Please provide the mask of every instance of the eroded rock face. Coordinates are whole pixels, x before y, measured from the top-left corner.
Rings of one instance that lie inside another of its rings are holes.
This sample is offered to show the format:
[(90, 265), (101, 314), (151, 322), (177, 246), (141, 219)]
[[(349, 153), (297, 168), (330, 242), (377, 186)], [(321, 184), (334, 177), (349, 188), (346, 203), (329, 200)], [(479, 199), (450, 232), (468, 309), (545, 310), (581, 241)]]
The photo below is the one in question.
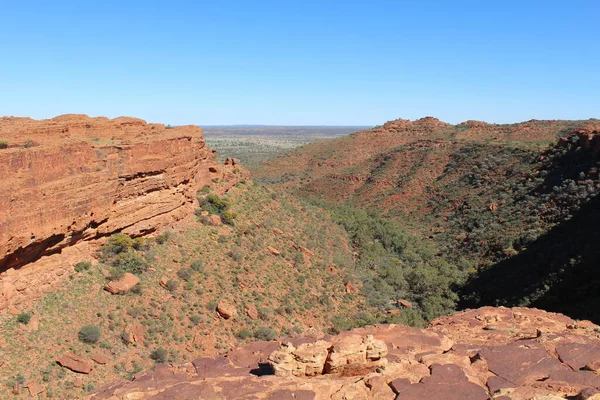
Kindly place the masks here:
[[(592, 398), (600, 389), (600, 376), (588, 367), (599, 361), (600, 328), (587, 322), (576, 322), (565, 316), (534, 309), (485, 307), (434, 320), (427, 330), (395, 325), (375, 325), (320, 339), (294, 339), (281, 346), (274, 342), (257, 342), (215, 358), (204, 358), (193, 361), (196, 373), (183, 373), (184, 368), (161, 369), (140, 375), (132, 382), (122, 382), (107, 386), (91, 396), (92, 399), (166, 399), (170, 398), (189, 399), (204, 398), (227, 399), (387, 399), (475, 399)], [(333, 368), (328, 373), (326, 365), (335, 366), (365, 365), (377, 359), (385, 360), (377, 370), (354, 368), (353, 377)], [(273, 365), (274, 374), (258, 376), (266, 361)], [(495, 329), (489, 329), (492, 321)]]
[[(36, 121), (28, 118), (0, 118), (0, 139), (7, 141), (9, 147), (0, 151), (0, 257), (0, 271), (3, 275), (4, 295), (0, 304), (19, 302), (18, 295), (34, 295), (36, 290), (27, 269), (34, 266), (36, 276), (45, 284), (55, 281), (64, 272), (56, 272), (61, 267), (70, 267), (92, 252), (86, 244), (119, 231), (131, 235), (144, 235), (169, 226), (193, 214), (197, 190), (217, 180), (229, 183), (222, 186), (225, 191), (244, 175), (231, 163), (221, 166), (215, 161), (214, 152), (206, 147), (201, 129), (192, 125), (172, 128), (132, 118), (92, 118), (82, 115), (64, 115), (53, 119)], [(14, 278), (6, 279), (13, 268), (19, 271)], [(15, 285), (17, 293), (11, 292), (11, 285)]]

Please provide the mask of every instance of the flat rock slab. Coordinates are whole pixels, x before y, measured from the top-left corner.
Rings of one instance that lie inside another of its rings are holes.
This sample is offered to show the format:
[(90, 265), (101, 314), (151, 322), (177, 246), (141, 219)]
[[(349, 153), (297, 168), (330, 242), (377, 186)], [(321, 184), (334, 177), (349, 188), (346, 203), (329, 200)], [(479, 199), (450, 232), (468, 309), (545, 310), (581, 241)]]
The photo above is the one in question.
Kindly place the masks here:
[(514, 342), (506, 345), (490, 347), (480, 350), (479, 355), (487, 361), (489, 370), (495, 374), (518, 386), (531, 384), (533, 382), (549, 378), (551, 372), (555, 371), (568, 370), (568, 368), (552, 357), (542, 348), (540, 344), (532, 340), (524, 340), (526, 341)]
[(600, 341), (593, 343), (559, 343), (556, 347), (556, 352), (562, 362), (570, 366), (572, 369), (577, 370), (581, 369), (587, 365), (596, 362), (600, 362)]
[(93, 363), (92, 361), (76, 355), (72, 353), (64, 353), (60, 358), (56, 360), (58, 364), (71, 370), (75, 372), (81, 373), (88, 374), (93, 370)]
[(456, 365), (451, 364), (443, 365), (436, 364), (431, 367), (431, 376), (423, 378), (421, 382), (407, 386), (401, 384), (397, 387), (399, 399), (405, 400), (440, 399), (449, 400), (485, 400), (489, 399), (489, 395), (484, 388), (469, 381), (463, 371)]

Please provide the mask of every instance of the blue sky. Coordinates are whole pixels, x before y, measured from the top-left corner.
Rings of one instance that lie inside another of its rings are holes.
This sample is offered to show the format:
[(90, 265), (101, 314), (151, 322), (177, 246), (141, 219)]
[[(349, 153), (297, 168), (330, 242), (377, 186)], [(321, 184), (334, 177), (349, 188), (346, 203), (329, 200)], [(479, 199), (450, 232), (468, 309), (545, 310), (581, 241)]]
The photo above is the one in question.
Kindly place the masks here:
[(169, 124), (205, 124), (373, 125), (397, 118), (413, 119), (431, 115), (452, 123), (473, 119), (495, 122), (513, 122), (531, 119), (584, 119), (600, 116), (600, 2), (571, 0), (469, 1), (416, 0), (326, 1), (151, 1), (0, 1), (0, 114), (44, 118), (66, 113), (113, 116), (128, 115)]

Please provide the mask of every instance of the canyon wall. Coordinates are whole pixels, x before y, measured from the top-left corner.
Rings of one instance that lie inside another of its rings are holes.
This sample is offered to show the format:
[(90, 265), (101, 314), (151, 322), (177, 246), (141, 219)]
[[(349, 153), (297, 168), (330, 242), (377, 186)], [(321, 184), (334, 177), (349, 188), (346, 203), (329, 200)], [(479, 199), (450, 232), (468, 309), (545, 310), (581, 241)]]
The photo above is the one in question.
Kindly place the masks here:
[(39, 270), (49, 270), (51, 274), (44, 281), (55, 279), (56, 268), (62, 264), (66, 255), (73, 262), (90, 251), (86, 247), (89, 242), (119, 232), (134, 235), (146, 234), (170, 225), (192, 214), (196, 206), (196, 191), (218, 180), (230, 180), (233, 184), (240, 175), (231, 162), (221, 166), (216, 162), (214, 152), (205, 146), (202, 130), (195, 126), (170, 127), (132, 118), (92, 118), (82, 115), (65, 115), (48, 120), (6, 117), (0, 119), (0, 140), (8, 147), (0, 150), (0, 272), (4, 276), (3, 280), (23, 290), (27, 288), (22, 277), (32, 265), (37, 265)]

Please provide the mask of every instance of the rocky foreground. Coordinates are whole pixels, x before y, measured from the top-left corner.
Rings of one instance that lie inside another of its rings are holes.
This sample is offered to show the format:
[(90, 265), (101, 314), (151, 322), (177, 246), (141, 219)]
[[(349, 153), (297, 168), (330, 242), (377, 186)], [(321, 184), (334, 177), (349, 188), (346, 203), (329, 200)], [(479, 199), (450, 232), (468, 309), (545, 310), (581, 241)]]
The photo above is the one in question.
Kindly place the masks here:
[(138, 374), (134, 380), (117, 382), (101, 389), (90, 397), (95, 400), (106, 399), (360, 399), (556, 399), (564, 398), (600, 399), (600, 327), (586, 321), (575, 321), (563, 315), (534, 309), (485, 307), (436, 319), (426, 330), (396, 325), (379, 325), (362, 328), (330, 337), (253, 343), (218, 357), (196, 359), (191, 363), (180, 365), (159, 365), (153, 370)]

